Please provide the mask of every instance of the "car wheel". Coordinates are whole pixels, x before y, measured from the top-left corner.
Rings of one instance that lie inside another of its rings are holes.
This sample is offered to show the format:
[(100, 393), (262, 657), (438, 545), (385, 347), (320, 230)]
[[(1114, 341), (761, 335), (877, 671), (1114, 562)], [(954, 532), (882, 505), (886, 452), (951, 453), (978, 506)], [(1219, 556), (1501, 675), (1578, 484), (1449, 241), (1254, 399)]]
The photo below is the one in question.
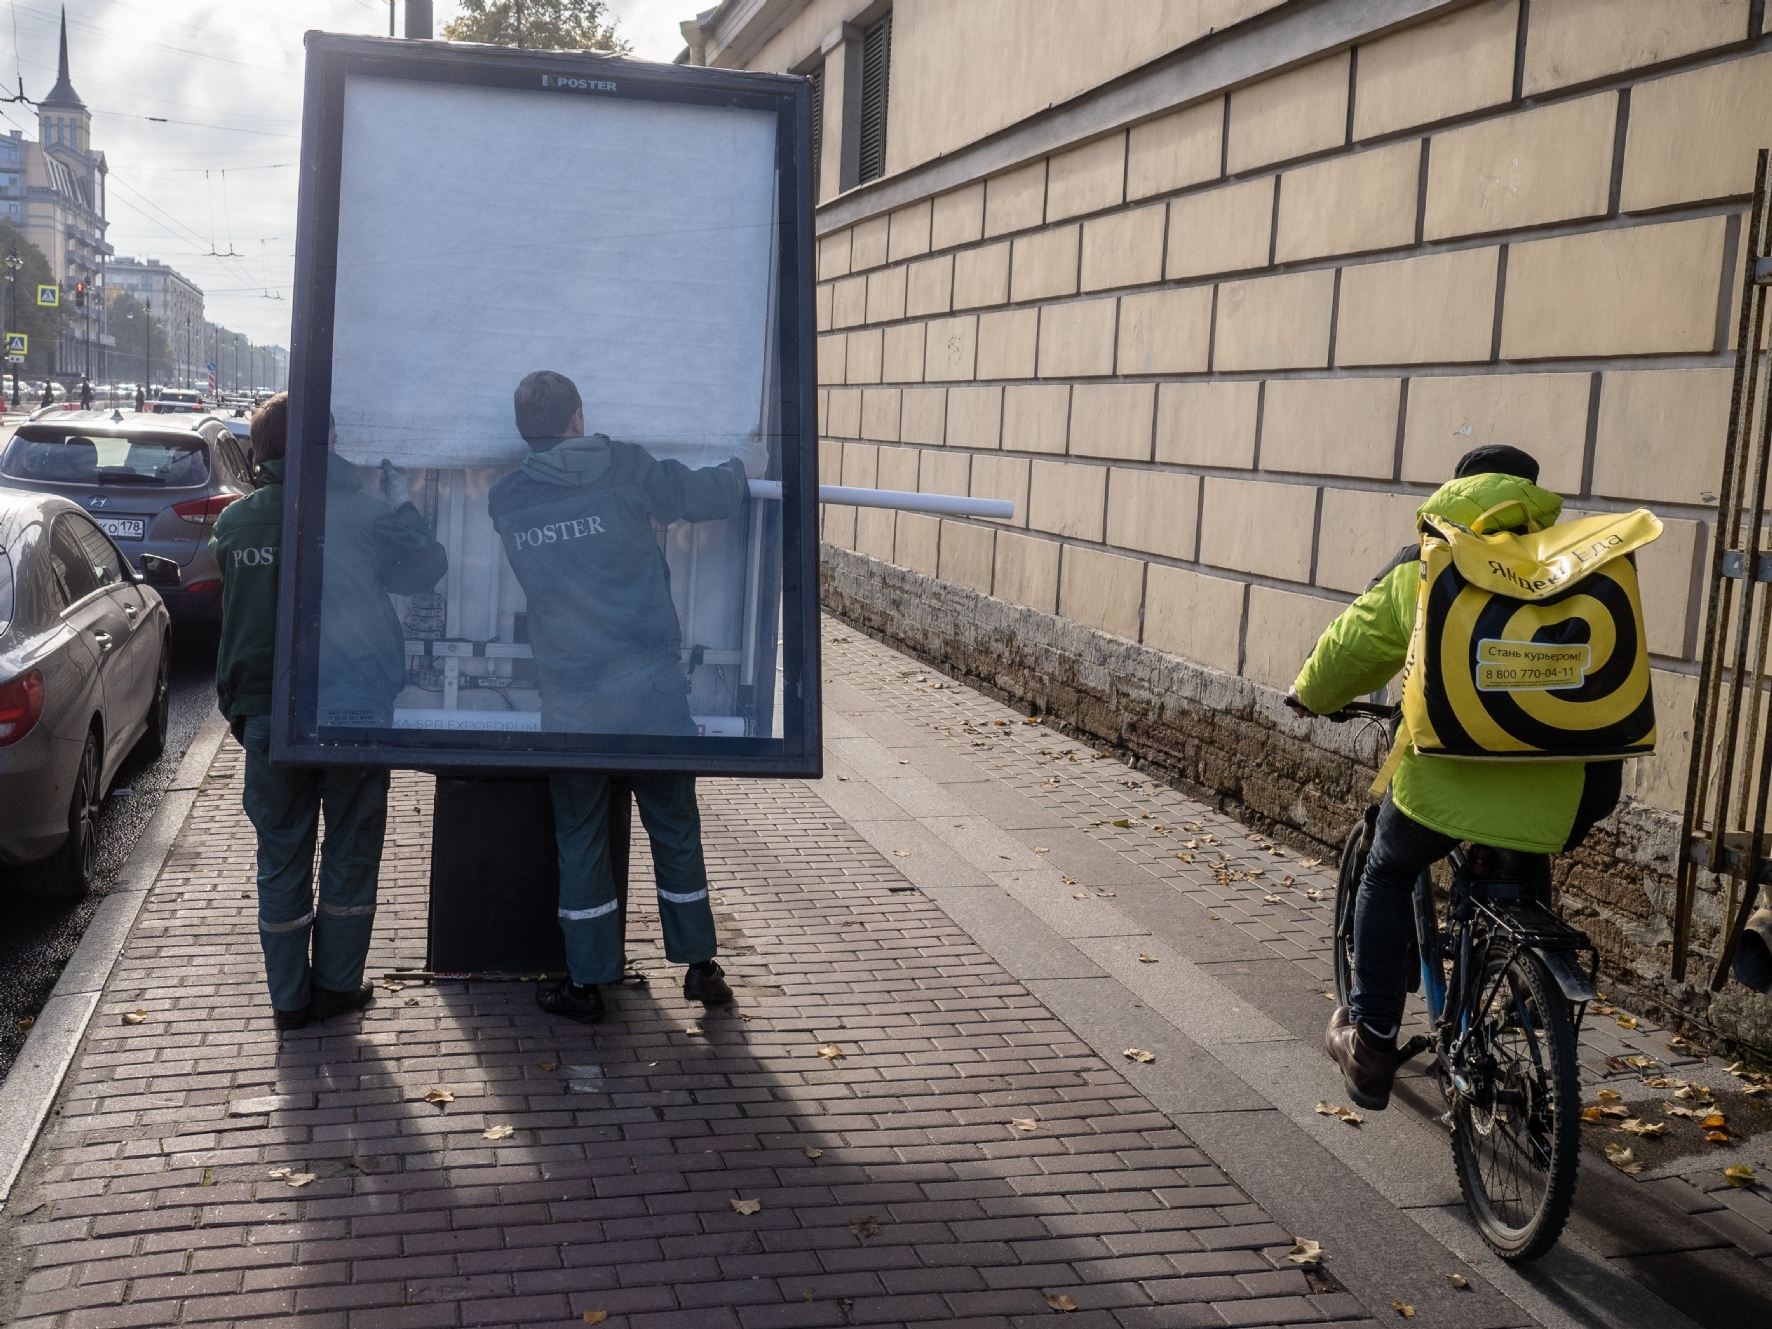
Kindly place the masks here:
[(146, 728), (137, 746), (137, 754), (145, 760), (151, 762), (159, 759), (165, 751), (169, 722), (170, 640), (166, 638), (162, 645), (153, 694), (146, 720)]
[(96, 859), (96, 795), (99, 776), (99, 750), (97, 736), (89, 731), (77, 771), (68, 814), (68, 837), (49, 858), (20, 870), (21, 886), (27, 895), (54, 898), (76, 898), (86, 894), (92, 883)]

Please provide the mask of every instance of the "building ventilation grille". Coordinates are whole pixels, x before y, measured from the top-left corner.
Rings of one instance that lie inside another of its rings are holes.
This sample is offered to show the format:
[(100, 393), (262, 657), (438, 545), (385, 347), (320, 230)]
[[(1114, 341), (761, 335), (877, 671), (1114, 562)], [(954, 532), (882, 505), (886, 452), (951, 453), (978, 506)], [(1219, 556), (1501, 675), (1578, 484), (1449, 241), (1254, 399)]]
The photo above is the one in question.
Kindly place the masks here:
[(863, 36), (861, 105), (859, 144), (859, 182), (866, 182), (883, 175), (885, 169), (892, 15), (888, 13), (866, 30)]
[(808, 74), (810, 89), (810, 111), (811, 129), (810, 142), (812, 193), (815, 204), (819, 196), (820, 173), (823, 133), (823, 109), (825, 68), (822, 63)]

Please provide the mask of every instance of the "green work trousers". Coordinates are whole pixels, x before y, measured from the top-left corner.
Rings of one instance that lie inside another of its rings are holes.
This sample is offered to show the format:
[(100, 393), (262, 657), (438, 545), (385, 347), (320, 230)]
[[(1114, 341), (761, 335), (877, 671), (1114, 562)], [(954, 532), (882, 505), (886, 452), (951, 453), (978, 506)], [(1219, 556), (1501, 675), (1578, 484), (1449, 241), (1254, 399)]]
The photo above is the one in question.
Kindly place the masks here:
[[(625, 969), (624, 938), (608, 842), (610, 778), (603, 774), (575, 773), (550, 776), (559, 863), (559, 914), (572, 981), (583, 985), (619, 982)], [(674, 964), (690, 965), (714, 958), (717, 945), (708, 892), (694, 777), (669, 774), (641, 774), (625, 777), (631, 786), (651, 845), (666, 958)]]
[[(257, 877), (260, 934), (272, 1004), (278, 1010), (299, 1011), (309, 1006), (312, 986), (340, 992), (355, 990), (361, 983), (371, 937), (385, 829), (389, 773), (385, 770), (354, 768), (274, 768), (269, 761), (269, 716), (246, 718), (241, 739), (247, 753), (243, 805), (257, 833)], [(322, 809), (327, 831), (321, 847), (318, 900), (314, 891), (314, 858)]]

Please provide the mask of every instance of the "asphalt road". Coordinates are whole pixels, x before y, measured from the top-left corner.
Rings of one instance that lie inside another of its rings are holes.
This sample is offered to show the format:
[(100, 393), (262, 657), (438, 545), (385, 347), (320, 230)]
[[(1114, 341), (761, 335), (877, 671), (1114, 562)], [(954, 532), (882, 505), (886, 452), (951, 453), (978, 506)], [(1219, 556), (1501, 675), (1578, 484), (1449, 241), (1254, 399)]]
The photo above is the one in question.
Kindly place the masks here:
[(158, 761), (146, 764), (134, 755), (126, 760), (100, 812), (97, 882), (86, 898), (76, 901), (36, 899), (22, 894), (8, 874), (0, 873), (0, 1002), (0, 1080), (6, 1075), (25, 1039), (20, 1023), (37, 1015), (96, 909), (174, 777), (183, 754), (215, 704), (214, 679), (216, 636), (214, 627), (175, 626), (169, 734), (166, 750)]

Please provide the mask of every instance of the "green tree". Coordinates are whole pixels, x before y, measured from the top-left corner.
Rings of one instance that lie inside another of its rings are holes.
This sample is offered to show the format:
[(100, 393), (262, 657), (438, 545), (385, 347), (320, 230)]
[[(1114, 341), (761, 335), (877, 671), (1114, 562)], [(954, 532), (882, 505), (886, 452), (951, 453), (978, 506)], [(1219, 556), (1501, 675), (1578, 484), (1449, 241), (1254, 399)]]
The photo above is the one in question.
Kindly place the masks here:
[[(141, 301), (127, 291), (117, 290), (112, 293), (109, 304), (108, 329), (117, 341), (110, 356), (113, 377), (147, 384), (150, 368), (154, 382), (164, 384), (169, 381), (171, 368), (171, 341), (158, 316), (153, 316)], [(150, 327), (152, 339), (151, 363), (149, 355)]]
[[(47, 258), (11, 220), (0, 219), (0, 258), (15, 252), (22, 261), (12, 289), (5, 292), (8, 303), (6, 331), (26, 333), (31, 340), (26, 372), (39, 376), (47, 372), (55, 342), (73, 319), (72, 293), (63, 292), (63, 304), (58, 307), (43, 307), (36, 303), (38, 286), (54, 284), (55, 280)], [(12, 272), (8, 267), (0, 275)]]
[(461, 0), (461, 16), (443, 28), (443, 36), (448, 41), (494, 44), (548, 50), (593, 50), (628, 53), (632, 46), (617, 35), (617, 20), (609, 14), (607, 0)]

